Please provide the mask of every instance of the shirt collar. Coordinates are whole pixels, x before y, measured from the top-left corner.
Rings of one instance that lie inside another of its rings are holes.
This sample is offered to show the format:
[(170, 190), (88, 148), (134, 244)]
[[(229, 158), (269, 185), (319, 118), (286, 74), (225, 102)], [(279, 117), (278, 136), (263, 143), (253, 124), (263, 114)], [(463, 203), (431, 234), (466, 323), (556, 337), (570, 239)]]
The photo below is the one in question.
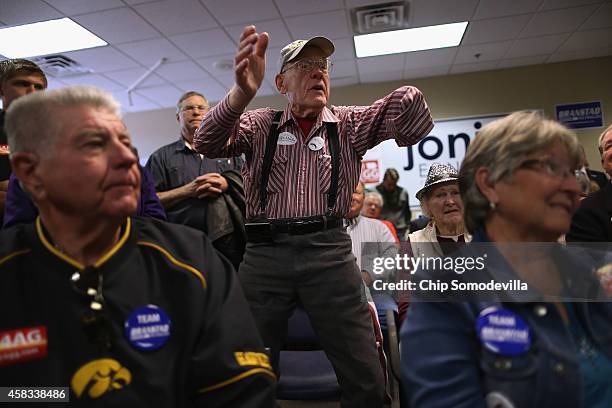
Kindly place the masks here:
[[(319, 128), (324, 122), (328, 122), (337, 123), (341, 121), (326, 105), (322, 111), (317, 117), (313, 129)], [(297, 122), (291, 112), (291, 106), (289, 103), (284, 110), (279, 123), (279, 129), (285, 126), (291, 119), (297, 126)]]

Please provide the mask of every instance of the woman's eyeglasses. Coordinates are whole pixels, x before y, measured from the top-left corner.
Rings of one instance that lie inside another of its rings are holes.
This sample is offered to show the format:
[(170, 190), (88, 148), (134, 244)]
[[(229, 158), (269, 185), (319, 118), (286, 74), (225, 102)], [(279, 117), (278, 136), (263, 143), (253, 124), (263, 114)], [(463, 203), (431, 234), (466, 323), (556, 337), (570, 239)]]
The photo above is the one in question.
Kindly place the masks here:
[(548, 175), (564, 180), (569, 177), (577, 177), (576, 170), (565, 164), (557, 161), (551, 158), (536, 158), (532, 159), (528, 159), (522, 162), (517, 168), (529, 169), (542, 172)]
[(105, 303), (102, 291), (103, 287), (103, 274), (98, 268), (88, 267), (82, 271), (78, 271), (73, 274), (70, 279), (72, 288), (78, 293), (89, 297), (89, 309), (85, 312), (81, 318), (81, 326), (90, 342), (97, 345), (101, 351), (110, 349), (113, 338), (113, 333), (111, 323), (105, 311)]

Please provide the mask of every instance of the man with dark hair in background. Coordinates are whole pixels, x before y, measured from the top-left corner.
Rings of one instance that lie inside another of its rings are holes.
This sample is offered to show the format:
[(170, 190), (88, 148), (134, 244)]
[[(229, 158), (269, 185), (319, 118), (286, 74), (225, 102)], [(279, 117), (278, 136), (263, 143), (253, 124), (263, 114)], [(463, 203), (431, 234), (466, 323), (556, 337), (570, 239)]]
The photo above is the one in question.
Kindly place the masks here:
[(0, 111), (0, 225), (2, 225), (6, 196), (11, 172), (9, 158), (9, 151), (7, 139), (4, 129), (4, 117), (5, 113), (12, 101), (22, 96), (32, 92), (44, 90), (47, 86), (47, 78), (41, 69), (33, 62), (23, 59), (11, 59), (0, 61), (0, 95), (3, 107)]
[[(10, 166), (8, 157), (9, 151), (3, 124), (4, 113), (11, 103), (23, 96), (36, 91), (44, 91), (47, 87), (47, 80), (46, 76), (39, 66), (31, 61), (20, 59), (0, 61), (0, 76), (1, 92), (4, 110), (0, 112), (0, 180), (4, 180), (5, 174), (7, 180), (0, 182), (0, 227), (7, 227), (18, 224), (32, 222), (38, 214), (38, 209), (28, 195), (24, 192), (14, 174), (10, 174)], [(153, 189), (151, 175), (139, 165), (138, 166), (142, 174), (141, 192), (136, 212), (137, 216), (148, 216), (164, 220), (166, 216)]]
[(567, 242), (612, 242), (612, 185), (610, 179), (612, 176), (612, 125), (609, 125), (600, 136), (598, 142), (598, 149), (600, 153), (602, 166), (608, 176), (607, 182), (603, 188), (591, 194), (581, 201), (580, 206), (572, 218), (572, 223), (570, 229), (566, 235)]
[(168, 215), (168, 221), (190, 226), (206, 233), (220, 251), (229, 258), (237, 268), (241, 260), (245, 242), (243, 222), (244, 202), (242, 180), (240, 173), (242, 162), (241, 158), (230, 158), (210, 159), (195, 151), (192, 144), (195, 131), (199, 127), (204, 115), (209, 109), (209, 103), (201, 93), (190, 91), (182, 95), (177, 104), (176, 119), (180, 128), (180, 135), (179, 139), (156, 150), (149, 158), (145, 166), (153, 175), (157, 194)]
[(383, 204), (380, 219), (390, 221), (395, 227), (398, 235), (402, 241), (409, 225), (411, 217), (411, 212), (409, 202), (409, 197), (407, 191), (397, 184), (399, 180), (399, 174), (397, 170), (393, 168), (388, 168), (384, 174), (383, 182), (375, 188), (383, 196)]

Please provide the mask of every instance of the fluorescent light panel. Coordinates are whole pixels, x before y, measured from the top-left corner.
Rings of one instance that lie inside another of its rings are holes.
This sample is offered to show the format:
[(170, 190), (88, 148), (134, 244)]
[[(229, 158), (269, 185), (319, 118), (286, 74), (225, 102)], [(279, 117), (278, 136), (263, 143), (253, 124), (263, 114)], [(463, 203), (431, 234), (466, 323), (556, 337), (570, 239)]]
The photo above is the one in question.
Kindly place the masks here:
[(106, 42), (68, 18), (58, 19), (0, 29), (0, 53), (8, 58), (22, 58), (83, 49), (108, 45)]
[(455, 23), (431, 26), (400, 30), (354, 36), (354, 40), (356, 51), (357, 58), (408, 52), (456, 46), (460, 44), (462, 37), (467, 27), (468, 22)]

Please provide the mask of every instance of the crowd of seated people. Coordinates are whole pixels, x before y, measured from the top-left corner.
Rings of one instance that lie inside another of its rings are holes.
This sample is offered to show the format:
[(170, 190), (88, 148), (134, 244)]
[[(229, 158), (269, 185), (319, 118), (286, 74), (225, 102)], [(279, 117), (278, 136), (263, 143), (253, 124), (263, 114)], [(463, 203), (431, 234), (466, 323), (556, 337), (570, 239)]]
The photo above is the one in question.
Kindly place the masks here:
[[(214, 108), (201, 92), (189, 91), (177, 101), (178, 132), (141, 164), (114, 97), (94, 87), (76, 86), (47, 90), (47, 75), (31, 60), (0, 60), (0, 216), (0, 373), (0, 387), (66, 386), (73, 406), (276, 407), (275, 386), (279, 375), (279, 357), (289, 318), (297, 305), (304, 309), (334, 369), (341, 390), (340, 406), (374, 408), (389, 404), (386, 365), (380, 351), (379, 319), (371, 317), (368, 302), (394, 311), (401, 326), (401, 368), (405, 407), (612, 407), (612, 260), (612, 192), (612, 125), (603, 131), (597, 144), (608, 180), (592, 189), (584, 153), (573, 132), (535, 112), (519, 111), (485, 125), (471, 142), (459, 170), (445, 163), (433, 163), (417, 195), (425, 221), (413, 229), (407, 189), (398, 185), (399, 171), (387, 168), (382, 183), (369, 192), (359, 180), (360, 161), (367, 150), (392, 137), (400, 147), (416, 144), (432, 130), (433, 120), (422, 92), (411, 86), (400, 87), (367, 106), (329, 106), (332, 41), (322, 36), (291, 42), (281, 49), (275, 85), (288, 102), (282, 111), (264, 107), (246, 112), (264, 79), (269, 36), (250, 25), (241, 32), (235, 58), (235, 85)], [(483, 267), (468, 272), (444, 265), (484, 254)], [(518, 282), (519, 289), (476, 290), (467, 283), (489, 283)], [(593, 257), (588, 246), (572, 247), (572, 243), (599, 242)], [(440, 290), (456, 282), (470, 289), (456, 292)], [(437, 259), (432, 265), (405, 262), (408, 258)]]

